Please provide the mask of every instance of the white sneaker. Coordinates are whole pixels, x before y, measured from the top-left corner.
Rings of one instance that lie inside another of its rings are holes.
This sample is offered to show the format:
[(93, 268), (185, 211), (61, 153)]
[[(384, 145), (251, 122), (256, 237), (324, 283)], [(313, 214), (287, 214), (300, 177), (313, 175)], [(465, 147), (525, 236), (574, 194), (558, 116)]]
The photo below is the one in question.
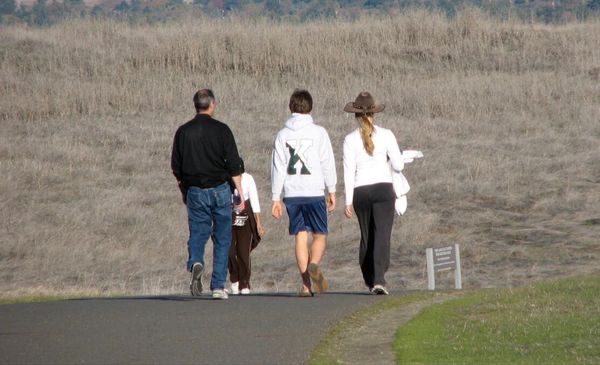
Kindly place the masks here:
[(230, 293), (234, 295), (238, 295), (240, 293), (239, 288), (239, 282), (235, 282), (231, 284), (231, 286)]
[(242, 288), (244, 289), (240, 289), (242, 290), (240, 291), (242, 295), (246, 295), (250, 294), (250, 289), (248, 288)]
[(379, 285), (375, 285), (372, 290), (372, 293), (378, 295), (389, 295), (389, 293), (385, 287), (381, 285), (377, 284)]
[(228, 299), (228, 295), (226, 291), (223, 289), (214, 289), (212, 293), (212, 298), (215, 299), (219, 299), (223, 300), (224, 299)]

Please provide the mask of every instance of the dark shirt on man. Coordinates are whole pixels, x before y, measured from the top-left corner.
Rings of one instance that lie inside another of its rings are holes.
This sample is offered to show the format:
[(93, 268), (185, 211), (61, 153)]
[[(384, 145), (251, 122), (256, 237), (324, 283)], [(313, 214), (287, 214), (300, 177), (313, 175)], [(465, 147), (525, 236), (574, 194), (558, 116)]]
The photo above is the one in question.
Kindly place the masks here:
[(173, 173), (179, 182), (180, 180), (186, 188), (193, 186), (204, 188), (211, 188), (231, 181), (231, 177), (239, 175), (244, 172), (242, 161), (239, 155), (233, 134), (227, 125), (205, 114), (197, 114), (195, 118), (179, 127), (174, 138), (171, 164)]

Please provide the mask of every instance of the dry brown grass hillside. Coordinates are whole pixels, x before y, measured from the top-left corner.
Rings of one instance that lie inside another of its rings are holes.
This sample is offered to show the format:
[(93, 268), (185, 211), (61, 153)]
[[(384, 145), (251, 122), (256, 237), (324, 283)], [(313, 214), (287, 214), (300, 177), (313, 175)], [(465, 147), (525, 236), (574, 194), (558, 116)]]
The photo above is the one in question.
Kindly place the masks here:
[[(600, 22), (548, 26), (496, 21), (468, 9), (452, 20), (425, 11), (389, 18), (367, 18), (354, 22), (318, 22), (300, 25), (238, 19), (199, 19), (154, 26), (135, 26), (107, 21), (71, 21), (44, 30), (17, 26), (0, 28), (0, 292), (4, 294), (75, 292), (143, 294), (187, 292), (188, 275), (184, 269), (187, 233), (186, 213), (170, 170), (170, 148), (176, 127), (193, 116), (192, 95), (198, 87), (211, 86), (219, 98), (218, 118), (231, 125), (248, 170), (257, 179), (268, 234), (253, 255), (253, 288), (263, 291), (292, 291), (299, 286), (291, 239), (286, 233), (287, 221), (277, 222), (270, 217), (269, 157), (273, 137), (287, 116), (288, 96), (295, 87), (308, 87), (315, 99), (314, 118), (329, 130), (338, 161), (339, 205), (343, 205), (341, 146), (344, 135), (355, 128), (355, 122), (341, 107), (366, 88), (388, 106), (376, 122), (394, 131), (402, 147), (423, 150), (425, 158), (406, 167), (405, 174), (412, 185), (407, 215), (396, 220), (388, 280), (391, 289), (425, 289), (425, 248), (454, 242), (462, 245), (464, 288), (520, 286), (532, 281), (596, 271), (600, 257), (600, 86)], [(358, 226), (338, 209), (330, 220), (332, 232), (324, 266), (333, 290), (363, 290), (357, 262)]]

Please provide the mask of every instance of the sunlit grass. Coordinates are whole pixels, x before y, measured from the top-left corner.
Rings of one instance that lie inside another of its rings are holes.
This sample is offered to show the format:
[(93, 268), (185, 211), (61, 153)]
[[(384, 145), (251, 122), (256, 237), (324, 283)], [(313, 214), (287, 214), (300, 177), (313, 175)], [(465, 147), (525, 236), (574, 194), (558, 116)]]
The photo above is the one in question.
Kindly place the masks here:
[(399, 364), (596, 364), (600, 362), (600, 275), (585, 277), (580, 277), (536, 285), (527, 288), (475, 291), (462, 298), (429, 307), (397, 332), (394, 346)]

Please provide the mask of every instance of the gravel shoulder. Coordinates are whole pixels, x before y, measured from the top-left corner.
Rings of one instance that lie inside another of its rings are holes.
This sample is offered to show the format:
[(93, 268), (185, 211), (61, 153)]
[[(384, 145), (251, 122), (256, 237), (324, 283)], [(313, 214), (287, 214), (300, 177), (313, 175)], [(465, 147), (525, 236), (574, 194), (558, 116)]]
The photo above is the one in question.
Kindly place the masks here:
[(423, 309), (431, 305), (455, 298), (461, 294), (455, 292), (448, 293), (417, 293), (410, 295), (396, 295), (370, 307), (358, 311), (346, 317), (333, 327), (316, 348), (311, 358), (311, 363), (316, 364), (328, 363), (341, 364), (395, 364), (395, 355), (392, 348), (395, 334), (398, 328), (409, 321)]

